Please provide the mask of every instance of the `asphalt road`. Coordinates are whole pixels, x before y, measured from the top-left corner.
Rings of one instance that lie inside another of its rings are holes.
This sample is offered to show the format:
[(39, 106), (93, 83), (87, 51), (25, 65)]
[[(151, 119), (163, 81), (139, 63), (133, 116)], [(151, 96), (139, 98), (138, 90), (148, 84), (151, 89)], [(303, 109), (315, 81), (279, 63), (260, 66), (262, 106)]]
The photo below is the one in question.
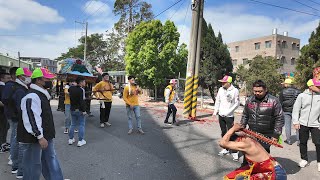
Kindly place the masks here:
[[(220, 137), (220, 129), (216, 120), (212, 119), (210, 115), (203, 112), (198, 114), (208, 121), (193, 122), (180, 118), (181, 122), (180, 126), (172, 126), (168, 127), (163, 124), (165, 113), (164, 107), (157, 103), (142, 103), (142, 107), (141, 112), (142, 116), (143, 128), (146, 134), (142, 135), (135, 133), (131, 135), (127, 135), (127, 118), (124, 103), (115, 96), (110, 117), (111, 127), (103, 128), (99, 128), (99, 111), (97, 102), (93, 101), (92, 110), (94, 117), (88, 117), (86, 121), (86, 133), (85, 138), (88, 144), (82, 147), (70, 146), (67, 143), (68, 139), (67, 135), (63, 134), (64, 126), (64, 113), (56, 111), (56, 100), (51, 101), (55, 120), (56, 132), (55, 147), (65, 179), (76, 180), (195, 180), (199, 179), (204, 180), (220, 179), (229, 172), (240, 166), (241, 162), (233, 162), (231, 156), (221, 157), (217, 155), (221, 148), (216, 144)], [(299, 155), (299, 149), (295, 144), (291, 146), (285, 145), (285, 149), (272, 148), (271, 153), (284, 167), (287, 171), (289, 180), (302, 180), (300, 179), (316, 180), (320, 179), (320, 172), (317, 171), (315, 151), (314, 145), (310, 141), (309, 146), (309, 150), (311, 165), (303, 169), (298, 168), (297, 163), (300, 160)], [(10, 174), (10, 166), (6, 165), (7, 161), (8, 153), (4, 154), (0, 154), (0, 180), (12, 180), (16, 177)]]

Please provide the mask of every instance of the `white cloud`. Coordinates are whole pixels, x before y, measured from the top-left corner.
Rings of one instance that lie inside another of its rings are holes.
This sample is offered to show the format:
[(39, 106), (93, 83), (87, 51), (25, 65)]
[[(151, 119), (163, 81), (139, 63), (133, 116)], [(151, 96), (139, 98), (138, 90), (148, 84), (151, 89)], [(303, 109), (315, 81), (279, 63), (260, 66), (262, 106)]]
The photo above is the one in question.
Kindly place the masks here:
[(110, 14), (112, 11), (110, 7), (105, 3), (101, 1), (93, 0), (89, 1), (88, 0), (82, 8), (84, 12), (90, 16), (97, 16), (101, 14), (101, 13), (106, 14)]
[(59, 23), (64, 21), (64, 18), (60, 16), (56, 10), (46, 6), (44, 6), (39, 3), (32, 0), (0, 0), (0, 29), (11, 30), (16, 29), (20, 24), (24, 22), (28, 22), (37, 24), (52, 23)]

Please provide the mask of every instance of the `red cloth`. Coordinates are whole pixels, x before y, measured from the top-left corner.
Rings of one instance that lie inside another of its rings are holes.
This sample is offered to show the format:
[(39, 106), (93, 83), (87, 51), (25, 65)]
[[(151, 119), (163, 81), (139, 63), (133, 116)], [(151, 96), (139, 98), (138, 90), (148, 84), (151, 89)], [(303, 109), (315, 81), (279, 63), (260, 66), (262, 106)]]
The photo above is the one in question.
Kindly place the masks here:
[(240, 168), (236, 169), (236, 170), (231, 172), (224, 177), (225, 180), (234, 180), (238, 178), (243, 177), (244, 179), (257, 180), (275, 180), (275, 171), (274, 166), (276, 165), (276, 161), (271, 157), (270, 158), (262, 162), (254, 162), (248, 159), (246, 160), (250, 163), (249, 164)]

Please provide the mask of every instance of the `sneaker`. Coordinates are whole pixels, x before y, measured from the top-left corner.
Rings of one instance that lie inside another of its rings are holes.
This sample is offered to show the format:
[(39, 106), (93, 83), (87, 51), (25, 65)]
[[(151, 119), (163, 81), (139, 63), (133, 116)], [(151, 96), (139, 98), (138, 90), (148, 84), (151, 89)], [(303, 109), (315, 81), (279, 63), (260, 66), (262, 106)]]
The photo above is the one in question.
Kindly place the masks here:
[(300, 141), (297, 141), (297, 146), (301, 145), (300, 144)]
[(139, 133), (143, 135), (146, 133), (141, 129), (139, 129), (138, 132)]
[(75, 129), (74, 132), (77, 133), (79, 132), (78, 129)]
[(3, 153), (7, 152), (11, 149), (3, 148), (5, 147), (0, 147), (0, 154)]
[(16, 178), (19, 179), (23, 179), (23, 175), (16, 175)]
[(131, 129), (129, 129), (128, 134), (129, 135), (133, 133), (133, 130)]
[(289, 145), (290, 145), (294, 144), (289, 140), (285, 140), (284, 142)]
[(74, 137), (73, 139), (69, 139), (68, 142), (69, 145), (72, 145), (75, 141)]
[(233, 161), (239, 161), (239, 159), (238, 152), (236, 153), (231, 153), (232, 157), (233, 157)]
[(77, 146), (80, 147), (86, 144), (86, 141), (85, 140), (81, 140), (80, 142), (79, 140)]
[(171, 126), (172, 124), (173, 123), (165, 122), (163, 123), (166, 125), (167, 125)]
[(112, 125), (108, 122), (105, 122), (106, 127), (107, 126), (111, 126)]
[(67, 127), (64, 132), (64, 134), (68, 134), (69, 133), (69, 129)]
[(229, 154), (229, 151), (225, 149), (221, 150), (218, 154), (219, 156), (223, 156)]
[(13, 174), (17, 174), (18, 170), (19, 169), (12, 169), (11, 173)]
[(308, 161), (305, 160), (301, 160), (298, 165), (299, 165), (299, 167), (303, 168), (309, 165)]
[(318, 169), (319, 173), (320, 171), (320, 163), (317, 163)]
[(104, 128), (105, 126), (104, 122), (103, 124), (102, 122), (100, 125), (101, 128)]
[(9, 159), (8, 164), (8, 165), (12, 166), (13, 163), (11, 159)]

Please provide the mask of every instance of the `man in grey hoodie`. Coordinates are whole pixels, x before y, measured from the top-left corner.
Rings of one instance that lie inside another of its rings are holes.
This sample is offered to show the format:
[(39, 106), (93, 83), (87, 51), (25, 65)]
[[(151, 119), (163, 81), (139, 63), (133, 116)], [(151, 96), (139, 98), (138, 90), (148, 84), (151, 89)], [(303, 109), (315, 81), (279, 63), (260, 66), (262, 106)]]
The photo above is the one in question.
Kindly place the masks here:
[(315, 86), (320, 86), (320, 83), (313, 80), (309, 80), (307, 84), (309, 88), (299, 95), (293, 107), (293, 111), (292, 116), (293, 124), (295, 129), (299, 130), (300, 148), (300, 155), (302, 160), (299, 162), (299, 166), (303, 168), (309, 165), (308, 159), (307, 148), (307, 144), (309, 137), (311, 131), (312, 140), (316, 147), (317, 160), (318, 170), (320, 173), (320, 94), (312, 91), (310, 87)]

